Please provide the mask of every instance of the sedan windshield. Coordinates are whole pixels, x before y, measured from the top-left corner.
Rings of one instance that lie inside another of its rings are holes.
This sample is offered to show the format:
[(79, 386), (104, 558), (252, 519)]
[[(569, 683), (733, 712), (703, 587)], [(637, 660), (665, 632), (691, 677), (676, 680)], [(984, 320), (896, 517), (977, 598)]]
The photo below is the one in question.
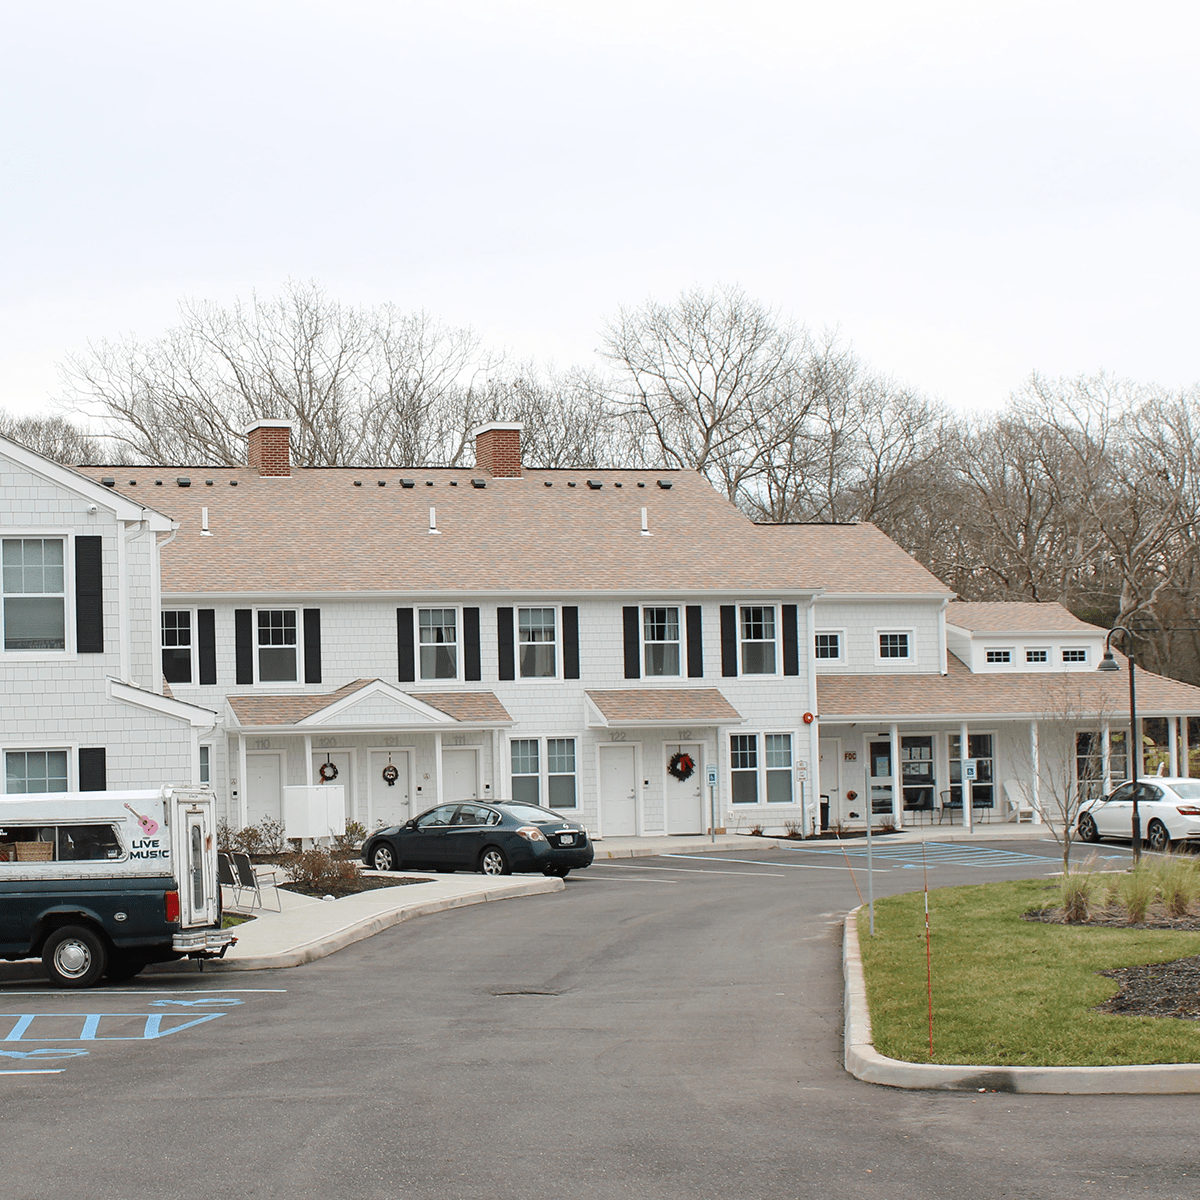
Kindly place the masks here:
[(505, 810), (520, 820), (538, 823), (546, 823), (550, 822), (559, 823), (564, 821), (563, 817), (551, 811), (530, 805), (516, 804), (505, 805)]

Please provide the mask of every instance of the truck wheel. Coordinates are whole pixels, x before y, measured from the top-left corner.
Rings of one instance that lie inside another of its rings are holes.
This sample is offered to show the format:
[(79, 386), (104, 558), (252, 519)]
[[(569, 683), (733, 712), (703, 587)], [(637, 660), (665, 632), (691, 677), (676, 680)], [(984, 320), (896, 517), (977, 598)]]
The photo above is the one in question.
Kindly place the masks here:
[(94, 985), (106, 970), (108, 957), (103, 941), (95, 932), (85, 926), (66, 926), (53, 931), (44, 944), (42, 962), (52, 985), (67, 988), (86, 988)]
[(149, 964), (143, 959), (133, 958), (123, 955), (114, 955), (110, 960), (104, 972), (104, 977), (108, 982), (119, 983), (133, 978), (142, 972)]

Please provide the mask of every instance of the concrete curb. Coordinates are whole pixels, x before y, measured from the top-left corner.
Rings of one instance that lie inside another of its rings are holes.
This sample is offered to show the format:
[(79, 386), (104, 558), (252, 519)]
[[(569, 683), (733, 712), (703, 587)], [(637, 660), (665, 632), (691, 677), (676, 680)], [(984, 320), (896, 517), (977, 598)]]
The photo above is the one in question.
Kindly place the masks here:
[(986, 1090), (1035, 1094), (1180, 1094), (1200, 1092), (1200, 1063), (1112, 1066), (1013, 1067), (916, 1063), (897, 1060), (878, 1053), (873, 1045), (856, 921), (858, 907), (849, 913), (844, 924), (843, 960), (845, 985), (844, 1068), (859, 1080), (888, 1086), (913, 1089), (981, 1091)]
[(464, 895), (437, 898), (432, 900), (408, 902), (390, 910), (352, 921), (335, 930), (281, 952), (212, 961), (206, 964), (205, 970), (223, 972), (290, 968), (319, 959), (407, 920), (469, 905), (564, 890), (565, 882), (560, 878), (542, 878), (523, 882), (508, 882), (505, 886)]

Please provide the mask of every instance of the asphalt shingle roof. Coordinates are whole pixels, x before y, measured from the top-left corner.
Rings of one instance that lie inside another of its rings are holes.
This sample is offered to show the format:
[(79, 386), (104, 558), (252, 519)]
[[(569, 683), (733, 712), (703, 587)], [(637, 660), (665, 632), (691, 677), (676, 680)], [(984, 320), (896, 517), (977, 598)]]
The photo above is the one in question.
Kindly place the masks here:
[(948, 623), (973, 632), (1000, 633), (1054, 633), (1093, 634), (1106, 631), (1077, 618), (1058, 602), (966, 602), (956, 601), (947, 606), (946, 619)]
[(608, 722), (620, 724), (654, 723), (667, 721), (680, 723), (713, 724), (742, 721), (742, 717), (717, 688), (668, 689), (660, 688), (611, 690), (589, 690), (585, 693)]
[[(245, 726), (294, 725), (376, 682), (372, 679), (358, 679), (332, 692), (319, 695), (284, 694), (278, 695), (228, 695), (227, 700), (239, 724)], [(510, 723), (512, 718), (497, 697), (490, 692), (433, 693), (405, 693), (461, 722), (478, 723), (489, 722)]]

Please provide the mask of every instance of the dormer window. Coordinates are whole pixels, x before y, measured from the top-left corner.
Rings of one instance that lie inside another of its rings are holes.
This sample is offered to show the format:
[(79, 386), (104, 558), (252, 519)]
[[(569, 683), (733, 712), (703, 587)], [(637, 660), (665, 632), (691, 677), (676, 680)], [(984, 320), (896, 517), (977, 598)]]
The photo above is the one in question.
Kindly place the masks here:
[(1086, 648), (1064, 648), (1062, 651), (1062, 663), (1086, 663), (1088, 660), (1088, 653)]
[(1025, 652), (1025, 661), (1030, 664), (1043, 664), (1049, 662), (1049, 651), (1045, 648), (1027, 648)]
[(1009, 649), (986, 649), (986, 661), (988, 665), (1005, 665), (1012, 663), (1012, 651)]

